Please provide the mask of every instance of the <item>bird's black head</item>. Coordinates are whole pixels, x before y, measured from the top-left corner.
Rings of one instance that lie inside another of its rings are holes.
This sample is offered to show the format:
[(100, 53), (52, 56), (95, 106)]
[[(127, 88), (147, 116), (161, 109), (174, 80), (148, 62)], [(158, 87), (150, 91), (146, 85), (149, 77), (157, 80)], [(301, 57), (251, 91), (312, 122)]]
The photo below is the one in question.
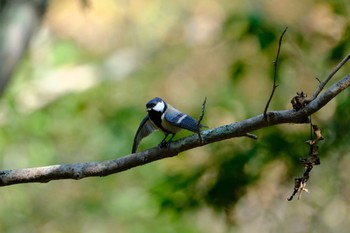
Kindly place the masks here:
[(167, 108), (167, 104), (162, 99), (158, 97), (155, 97), (146, 104), (146, 108), (148, 112), (153, 111), (157, 112), (161, 112), (161, 113), (165, 112), (166, 108)]

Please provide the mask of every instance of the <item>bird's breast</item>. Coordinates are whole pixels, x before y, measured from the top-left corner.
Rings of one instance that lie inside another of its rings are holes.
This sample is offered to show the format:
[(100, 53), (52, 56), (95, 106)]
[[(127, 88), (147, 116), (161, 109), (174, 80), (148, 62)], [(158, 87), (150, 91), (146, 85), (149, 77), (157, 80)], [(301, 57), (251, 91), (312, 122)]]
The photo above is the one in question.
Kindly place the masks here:
[(166, 131), (168, 133), (175, 134), (181, 130), (181, 128), (180, 128), (176, 126), (175, 126), (166, 120), (164, 118), (161, 123), (162, 127), (163, 127), (163, 131)]
[(157, 112), (152, 110), (148, 112), (149, 117), (152, 122), (157, 128), (162, 129), (161, 120), (162, 122), (162, 114), (159, 112)]

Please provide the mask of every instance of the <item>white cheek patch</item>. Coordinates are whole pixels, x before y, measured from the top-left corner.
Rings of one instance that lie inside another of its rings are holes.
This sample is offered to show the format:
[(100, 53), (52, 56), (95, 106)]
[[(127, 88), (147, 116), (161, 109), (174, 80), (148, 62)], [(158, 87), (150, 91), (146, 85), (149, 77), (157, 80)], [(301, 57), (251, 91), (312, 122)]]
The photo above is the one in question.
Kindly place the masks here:
[(158, 112), (163, 112), (165, 107), (165, 105), (163, 101), (158, 103), (153, 107), (153, 111), (154, 110)]

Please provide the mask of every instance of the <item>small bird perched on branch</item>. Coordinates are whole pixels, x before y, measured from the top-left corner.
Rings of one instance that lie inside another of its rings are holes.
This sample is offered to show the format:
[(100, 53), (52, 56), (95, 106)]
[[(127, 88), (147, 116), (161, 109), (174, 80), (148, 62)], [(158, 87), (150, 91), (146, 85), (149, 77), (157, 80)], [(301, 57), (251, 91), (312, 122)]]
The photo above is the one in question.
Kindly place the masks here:
[[(148, 113), (146, 117), (142, 121), (135, 135), (132, 149), (132, 153), (136, 152), (139, 144), (143, 138), (147, 136), (151, 133), (156, 130), (160, 130), (166, 135), (159, 145), (161, 148), (166, 146), (182, 128), (196, 133), (204, 126), (199, 124), (195, 119), (188, 115), (181, 112), (167, 103), (159, 97), (155, 97), (146, 104), (146, 109)], [(169, 134), (171, 134), (171, 138), (167, 141), (166, 140)]]

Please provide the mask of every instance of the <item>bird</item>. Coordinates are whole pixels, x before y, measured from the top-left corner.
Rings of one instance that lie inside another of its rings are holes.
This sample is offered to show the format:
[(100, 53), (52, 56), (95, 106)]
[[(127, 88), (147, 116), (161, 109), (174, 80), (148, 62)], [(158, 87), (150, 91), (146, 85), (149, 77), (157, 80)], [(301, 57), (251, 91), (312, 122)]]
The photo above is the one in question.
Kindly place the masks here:
[[(132, 149), (132, 153), (135, 153), (141, 140), (146, 137), (154, 131), (159, 130), (163, 132), (165, 136), (159, 145), (160, 149), (166, 147), (180, 130), (184, 129), (188, 130), (192, 132), (198, 133), (203, 126), (197, 122), (194, 118), (180, 111), (168, 104), (162, 99), (158, 97), (156, 97), (147, 102), (146, 106), (146, 110), (148, 113), (143, 119), (140, 124), (134, 138)], [(167, 142), (166, 140), (169, 135), (171, 135), (170, 139)]]

